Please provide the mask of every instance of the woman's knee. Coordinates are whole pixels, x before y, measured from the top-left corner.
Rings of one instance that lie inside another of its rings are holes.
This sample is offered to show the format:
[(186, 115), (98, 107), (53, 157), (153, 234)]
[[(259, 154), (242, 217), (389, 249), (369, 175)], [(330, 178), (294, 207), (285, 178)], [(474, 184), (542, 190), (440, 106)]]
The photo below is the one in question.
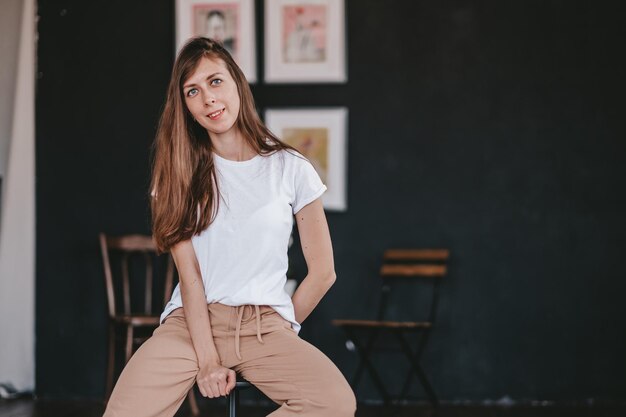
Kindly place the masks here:
[(332, 417), (354, 417), (357, 405), (355, 395), (350, 387), (346, 382), (346, 386), (340, 389), (334, 389), (331, 395), (330, 394), (326, 399), (329, 411), (330, 409)]
[(344, 397), (343, 401), (336, 404), (336, 413), (337, 417), (354, 417), (356, 412), (356, 399), (352, 391), (349, 396)]
[(343, 414), (342, 415), (353, 417), (356, 413), (357, 403), (355, 395), (351, 388), (349, 391), (346, 395), (346, 399), (341, 408), (341, 410)]

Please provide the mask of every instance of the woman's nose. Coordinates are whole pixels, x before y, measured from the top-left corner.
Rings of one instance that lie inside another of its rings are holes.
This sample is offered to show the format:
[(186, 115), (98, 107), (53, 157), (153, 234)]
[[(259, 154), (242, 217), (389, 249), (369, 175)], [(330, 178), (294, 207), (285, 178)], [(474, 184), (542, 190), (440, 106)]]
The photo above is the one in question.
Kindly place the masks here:
[(208, 106), (215, 103), (215, 97), (211, 94), (206, 94), (204, 98), (204, 102), (205, 106)]

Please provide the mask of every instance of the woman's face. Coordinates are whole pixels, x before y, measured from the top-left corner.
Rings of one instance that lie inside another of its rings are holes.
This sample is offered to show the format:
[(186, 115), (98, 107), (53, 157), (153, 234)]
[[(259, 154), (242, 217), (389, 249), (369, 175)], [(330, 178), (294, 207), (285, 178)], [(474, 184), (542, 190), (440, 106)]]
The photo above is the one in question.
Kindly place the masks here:
[(183, 93), (187, 107), (196, 121), (208, 131), (211, 137), (229, 132), (235, 127), (240, 107), (240, 101), (237, 86), (226, 65), (221, 59), (203, 57), (192, 74), (183, 84)]

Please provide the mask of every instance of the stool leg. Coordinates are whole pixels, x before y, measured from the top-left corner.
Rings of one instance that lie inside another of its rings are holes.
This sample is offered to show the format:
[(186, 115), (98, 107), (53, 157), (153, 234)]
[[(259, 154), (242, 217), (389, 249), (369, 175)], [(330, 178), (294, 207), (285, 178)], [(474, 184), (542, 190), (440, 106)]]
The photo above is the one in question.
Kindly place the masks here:
[(234, 387), (229, 395), (229, 417), (236, 417), (236, 410), (238, 402), (238, 391), (236, 387), (235, 388)]

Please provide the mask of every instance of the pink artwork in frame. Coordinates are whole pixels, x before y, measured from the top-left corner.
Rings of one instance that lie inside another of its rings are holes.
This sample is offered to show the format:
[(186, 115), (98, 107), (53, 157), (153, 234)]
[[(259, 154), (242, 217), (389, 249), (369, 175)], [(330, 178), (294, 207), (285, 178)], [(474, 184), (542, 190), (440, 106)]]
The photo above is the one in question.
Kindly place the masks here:
[(342, 83), (347, 81), (345, 15), (345, 7), (344, 0), (266, 0), (265, 5), (265, 81), (269, 83)]
[(327, 7), (324, 5), (290, 5), (282, 7), (282, 37), (283, 62), (322, 62), (326, 59), (327, 21)]

